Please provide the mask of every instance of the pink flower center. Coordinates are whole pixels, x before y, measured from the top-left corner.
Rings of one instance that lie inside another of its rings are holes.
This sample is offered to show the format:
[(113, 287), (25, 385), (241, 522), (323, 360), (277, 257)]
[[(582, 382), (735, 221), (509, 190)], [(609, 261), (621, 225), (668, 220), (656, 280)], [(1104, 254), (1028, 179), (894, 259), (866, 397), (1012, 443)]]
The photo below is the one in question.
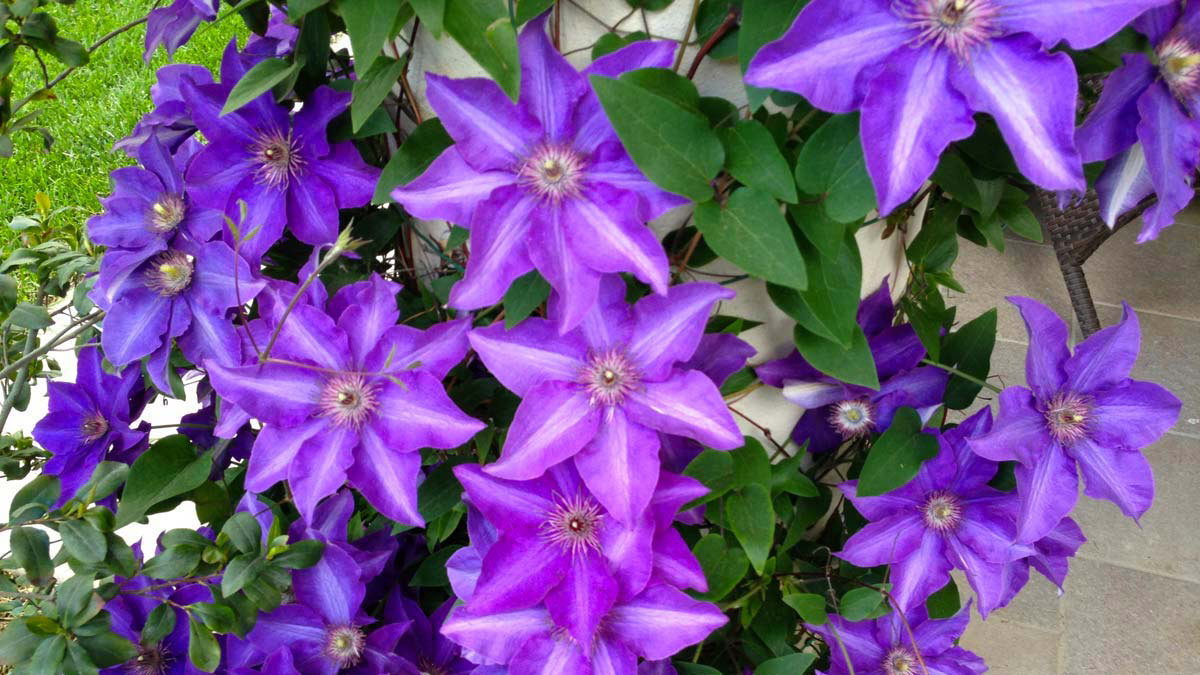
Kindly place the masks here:
[(186, 290), (192, 281), (194, 265), (194, 257), (177, 250), (170, 250), (157, 256), (151, 260), (150, 266), (145, 273), (145, 282), (147, 287), (163, 297), (174, 297)]
[(587, 364), (580, 373), (579, 380), (586, 387), (592, 406), (607, 406), (620, 405), (627, 394), (637, 386), (640, 381), (640, 374), (622, 351), (618, 349), (610, 349), (590, 356)]
[(354, 625), (333, 626), (327, 630), (323, 651), (325, 657), (336, 664), (341, 668), (348, 668), (358, 664), (365, 650), (365, 637), (362, 631)]
[(1170, 33), (1156, 49), (1155, 53), (1160, 73), (1172, 93), (1180, 100), (1189, 99), (1200, 93), (1200, 51), (1177, 29)]
[(323, 416), (331, 417), (334, 423), (341, 426), (349, 426), (356, 429), (361, 427), (371, 416), (378, 407), (377, 391), (378, 386), (369, 382), (360, 374), (348, 373), (335, 376), (326, 382), (319, 401), (319, 407)]
[(125, 671), (131, 675), (163, 675), (168, 672), (173, 661), (174, 660), (166, 648), (160, 644), (147, 647), (138, 646), (139, 653), (134, 659), (126, 663)]
[(868, 399), (843, 400), (834, 405), (829, 417), (829, 422), (845, 440), (864, 435), (874, 428), (876, 422), (874, 408)]
[(955, 495), (947, 491), (936, 491), (929, 494), (921, 510), (924, 522), (928, 528), (941, 532), (955, 531), (962, 521), (963, 509), (961, 500)]
[(574, 555), (591, 550), (599, 551), (600, 545), (599, 536), (604, 517), (599, 506), (589, 497), (578, 495), (570, 500), (556, 495), (556, 503), (552, 511), (548, 513), (541, 527), (543, 534), (549, 540), (560, 545), (564, 549)]
[(577, 196), (581, 190), (583, 173), (586, 163), (583, 157), (571, 147), (565, 145), (543, 144), (523, 161), (518, 170), (518, 181), (540, 198), (556, 203), (567, 197)]
[(1090, 398), (1073, 392), (1058, 393), (1051, 399), (1044, 412), (1050, 434), (1055, 440), (1064, 445), (1072, 445), (1086, 436), (1091, 415), (1092, 407)]
[(107, 420), (97, 411), (90, 414), (85, 418), (81, 428), (82, 437), (85, 442), (93, 442), (104, 436), (107, 432), (109, 427)]
[(286, 188), (292, 178), (300, 175), (303, 171), (305, 163), (290, 132), (286, 135), (276, 129), (261, 134), (250, 149), (256, 167), (254, 173), (259, 182), (274, 188)]
[(918, 672), (917, 660), (913, 652), (909, 649), (905, 647), (895, 647), (887, 654), (882, 665), (883, 672), (887, 675), (912, 675)]
[(185, 203), (182, 197), (175, 195), (162, 195), (151, 207), (149, 218), (150, 229), (157, 234), (165, 234), (173, 231), (183, 219), (185, 214)]
[(892, 0), (892, 11), (920, 33), (914, 41), (915, 46), (928, 44), (934, 47), (946, 47), (961, 61), (968, 61), (971, 48), (984, 43), (1000, 34), (998, 15), (1000, 10), (995, 0)]

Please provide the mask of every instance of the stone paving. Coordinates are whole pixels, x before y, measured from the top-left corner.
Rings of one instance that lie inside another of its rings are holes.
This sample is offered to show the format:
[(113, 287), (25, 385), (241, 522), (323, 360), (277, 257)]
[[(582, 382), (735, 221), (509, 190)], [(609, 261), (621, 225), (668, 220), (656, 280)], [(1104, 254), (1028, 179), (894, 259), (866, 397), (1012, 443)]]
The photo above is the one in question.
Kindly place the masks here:
[[(1139, 222), (1114, 235), (1084, 266), (1102, 323), (1109, 326), (1119, 318), (1121, 301), (1128, 302), (1138, 313), (1142, 330), (1142, 353), (1133, 377), (1157, 381), (1170, 389), (1184, 401), (1180, 420), (1169, 434), (1145, 451), (1154, 468), (1158, 501), (1138, 525), (1123, 517), (1114, 505), (1082, 497), (1074, 515), (1089, 539), (1072, 562), (1064, 595), (1038, 574), (1010, 606), (994, 613), (986, 622), (974, 621), (961, 643), (987, 660), (991, 675), (1095, 675), (1106, 673), (1185, 675), (1200, 673), (1200, 461), (1200, 209), (1192, 209), (1155, 241), (1138, 247), (1134, 242)], [(1016, 310), (1001, 299), (1010, 294), (1038, 298), (1064, 315), (1073, 315), (1052, 247), (1010, 239), (1003, 255), (960, 239), (960, 255), (954, 271), (968, 294), (949, 300), (959, 305), (959, 317), (966, 321), (999, 302), (999, 337), (991, 368), (1005, 385), (1024, 384), (1025, 330)], [(1079, 328), (1071, 321), (1076, 341)]]

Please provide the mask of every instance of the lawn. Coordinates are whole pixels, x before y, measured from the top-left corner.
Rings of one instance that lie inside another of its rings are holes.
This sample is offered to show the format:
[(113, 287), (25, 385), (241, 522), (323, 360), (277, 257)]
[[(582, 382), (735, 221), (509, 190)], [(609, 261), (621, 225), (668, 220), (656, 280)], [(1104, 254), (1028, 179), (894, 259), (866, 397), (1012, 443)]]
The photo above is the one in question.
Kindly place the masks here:
[[(57, 221), (64, 228), (81, 229), (89, 216), (99, 211), (99, 198), (110, 191), (108, 175), (115, 168), (133, 163), (123, 152), (112, 152), (112, 144), (131, 130), (139, 117), (152, 108), (149, 90), (155, 79), (155, 70), (168, 62), (161, 48), (148, 66), (142, 60), (145, 26), (138, 26), (106, 43), (93, 54), (91, 63), (72, 74), (54, 88), (58, 100), (35, 102), (26, 108), (43, 108), (38, 124), (48, 127), (56, 140), (48, 153), (42, 151), (41, 140), (30, 134), (17, 134), (13, 140), (17, 151), (12, 159), (0, 159), (0, 259), (19, 245), (16, 234), (5, 226), (14, 216), (35, 211), (34, 193), (47, 193), (53, 205), (78, 207)], [(150, 0), (81, 0), (73, 5), (47, 4), (47, 8), (55, 17), (62, 35), (89, 45), (101, 36), (145, 14), (153, 4)], [(175, 53), (176, 62), (200, 63), (216, 70), (224, 46), (235, 33), (242, 41), (248, 30), (236, 15), (215, 24), (202, 24), (188, 44)], [(21, 50), (13, 73), (15, 98), (20, 98), (41, 84), (39, 69), (27, 50)], [(51, 78), (64, 67), (58, 62), (46, 57)]]

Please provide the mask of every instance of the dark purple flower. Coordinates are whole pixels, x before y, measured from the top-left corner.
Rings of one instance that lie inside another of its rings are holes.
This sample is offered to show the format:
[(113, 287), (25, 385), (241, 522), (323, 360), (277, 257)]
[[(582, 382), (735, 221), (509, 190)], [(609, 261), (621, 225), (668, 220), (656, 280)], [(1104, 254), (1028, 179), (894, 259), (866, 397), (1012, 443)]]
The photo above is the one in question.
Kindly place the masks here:
[(88, 481), (99, 462), (109, 459), (130, 462), (147, 439), (147, 431), (131, 429), (131, 422), (140, 412), (140, 405), (131, 410), (131, 403), (142, 386), (141, 375), (137, 367), (127, 368), (115, 375), (106, 373), (102, 368), (103, 357), (98, 347), (93, 344), (79, 351), (75, 384), (51, 380), (47, 385), (49, 402), (47, 415), (38, 422), (31, 433), (39, 445), (54, 455), (44, 465), (44, 473), (59, 476), (60, 492), (55, 508), (66, 502)]
[(355, 510), (354, 498), (350, 491), (343, 489), (331, 497), (322, 501), (315, 509), (311, 522), (296, 520), (289, 530), (289, 537), (292, 541), (303, 539), (317, 539), (339, 547), (353, 558), (361, 571), (362, 580), (367, 583), (381, 574), (398, 549), (398, 543), (386, 528), (352, 541), (348, 540), (348, 527)]
[(618, 603), (602, 617), (596, 639), (582, 646), (566, 628), (556, 624), (552, 613), (542, 606), (507, 612), (477, 614), (462, 606), (455, 608), (442, 628), (442, 633), (490, 664), (507, 664), (509, 675), (540, 675), (546, 673), (565, 675), (590, 675), (595, 672), (628, 674), (636, 673), (638, 656), (651, 660), (666, 659), (682, 649), (701, 641), (728, 620), (714, 605), (697, 601), (667, 585), (652, 582), (636, 597)]
[(1109, 161), (1095, 186), (1100, 197), (1102, 218), (1112, 228), (1117, 218), (1154, 192), (1158, 201), (1146, 210), (1138, 243), (1154, 239), (1194, 197), (1193, 178), (1200, 160), (1200, 43), (1200, 8), (1193, 2), (1181, 11), (1178, 1), (1146, 13), (1133, 25), (1154, 42), (1154, 62), (1141, 52), (1123, 55), (1124, 64), (1107, 78), (1099, 101), (1076, 134), (1083, 162)]
[(196, 127), (191, 118), (190, 106), (182, 91), (182, 83), (187, 82), (197, 85), (213, 84), (213, 76), (207, 68), (191, 64), (171, 64), (158, 69), (156, 76), (157, 80), (150, 90), (155, 109), (143, 115), (130, 135), (115, 142), (113, 148), (122, 150), (132, 157), (138, 157), (140, 148), (150, 137), (156, 137), (173, 155), (183, 143), (194, 135)]
[(348, 107), (351, 94), (320, 86), (305, 100), (303, 108), (293, 116), (273, 100), (270, 91), (229, 115), (220, 114), (230, 88), (246, 65), (227, 61), (223, 64), (221, 85), (184, 85), (184, 91), (191, 104), (193, 120), (210, 143), (194, 158), (187, 171), (187, 188), (197, 202), (236, 218), (239, 213), (239, 200), (245, 200), (247, 210), (243, 238), (256, 231), (241, 243), (240, 253), (255, 262), (281, 237), (285, 223), (298, 240), (315, 246), (335, 242), (339, 228), (338, 209), (362, 206), (371, 200), (380, 171), (366, 164), (351, 141), (329, 144), (325, 132), (330, 121)]
[(282, 57), (292, 52), (299, 34), (299, 28), (289, 23), (286, 10), (282, 10), (277, 6), (271, 4), (269, 20), (264, 35), (252, 34), (246, 42), (245, 53), (270, 57)]
[[(930, 675), (980, 675), (988, 669), (981, 658), (955, 644), (966, 628), (970, 618), (970, 602), (954, 616), (943, 620), (930, 620), (924, 605), (918, 605), (905, 613), (907, 628), (896, 611), (875, 620), (852, 622), (831, 614), (829, 623), (817, 626), (805, 624), (807, 628), (821, 636), (830, 649), (830, 669), (820, 675), (916, 675), (926, 673)], [(848, 655), (851, 668), (845, 662)]]
[(993, 115), (1023, 175), (1047, 189), (1082, 191), (1086, 186), (1074, 140), (1075, 104), (1078, 86), (1076, 71), (1068, 55), (1045, 51), (1064, 39), (1074, 50), (1095, 47), (1147, 9), (1167, 0), (815, 0), (805, 7), (783, 38), (764, 47), (751, 62), (745, 77), (748, 84), (802, 93), (815, 107), (838, 114), (861, 109), (861, 134), (868, 168), (883, 215), (910, 198), (934, 171), (940, 155), (950, 143), (973, 134), (975, 112)]
[(145, 41), (144, 59), (148, 64), (157, 46), (162, 45), (167, 52), (169, 58), (173, 58), (174, 51), (187, 42), (202, 21), (213, 21), (217, 16), (218, 0), (175, 0), (170, 6), (154, 9), (148, 14)]
[(1022, 313), (1030, 338), (1025, 372), (1029, 387), (1009, 387), (1000, 394), (1000, 414), (990, 434), (968, 440), (972, 451), (995, 461), (1016, 460), (1017, 487), (1021, 500), (1017, 542), (1030, 543), (1044, 538), (1074, 508), (1078, 494), (1077, 462), (1086, 482), (1085, 494), (1114, 502), (1128, 516), (1137, 519), (1150, 507), (1155, 490), (1150, 464), (1139, 450), (1155, 441), (1176, 422), (1181, 406), (1179, 399), (1157, 384), (1128, 378), (1139, 351), (1140, 331), (1136, 315), (1127, 304), (1120, 324), (1103, 329), (1079, 344), (1072, 355), (1067, 347), (1068, 327), (1051, 309), (1029, 298), (1009, 297)]
[(986, 485), (996, 474), (998, 464), (975, 455), (967, 446), (966, 438), (987, 432), (991, 427), (991, 412), (986, 408), (939, 437), (940, 453), (922, 465), (913, 482), (884, 495), (872, 497), (856, 496), (857, 481), (844, 482), (839, 488), (870, 522), (849, 539), (838, 556), (861, 568), (890, 564), (889, 576), (893, 586), (892, 597), (897, 609), (907, 612), (949, 582), (951, 568), (963, 569), (979, 600), (979, 613), (984, 617), (1007, 601), (1003, 587), (996, 588), (1005, 564), (1035, 553), (1031, 548), (1013, 545), (1019, 504), (1015, 494), (1003, 493)]
[[(659, 475), (659, 440), (656, 431), (692, 438), (720, 450), (741, 446), (742, 437), (714, 382), (701, 372), (678, 367), (693, 356), (714, 303), (732, 297), (732, 291), (714, 284), (692, 283), (671, 287), (666, 295), (648, 295), (630, 308), (624, 301), (624, 284), (613, 274), (602, 283), (598, 300), (576, 329), (561, 335), (551, 321), (529, 318), (508, 332), (501, 323), (471, 332), (470, 343), (491, 372), (508, 388), (522, 397), (499, 461), (485, 467), (490, 474), (515, 481), (539, 477), (555, 464), (572, 458), (590, 491), (618, 521), (633, 524), (650, 501), (655, 486), (645, 477)], [(551, 298), (551, 315), (555, 315), (557, 297)]]
[(441, 627), (455, 603), (453, 598), (444, 603), (428, 618), (416, 602), (404, 595), (397, 587), (388, 599), (384, 612), (384, 621), (395, 624), (407, 623), (408, 628), (397, 643), (396, 654), (404, 660), (403, 671), (407, 675), (468, 675), (474, 672), (477, 666), (462, 656), (460, 647), (441, 634)]
[[(226, 366), (212, 360), (205, 363), (217, 394), (264, 423), (252, 451), (245, 488), (260, 493), (286, 478), (302, 516), (311, 523), (317, 502), (349, 481), (381, 514), (407, 524), (424, 524), (417, 509), (416, 488), (421, 476), (421, 447), (453, 448), (469, 440), (484, 425), (462, 413), (446, 395), (440, 380), (466, 354), (469, 319), (443, 323), (425, 331), (397, 324), (396, 284), (375, 277), (344, 287), (322, 307), (298, 303), (284, 322), (268, 361), (251, 365)], [(284, 311), (272, 302), (251, 326), (264, 350)]]
[(784, 397), (806, 409), (793, 431), (793, 438), (799, 445), (807, 441), (808, 452), (819, 453), (835, 449), (848, 439), (887, 430), (897, 409), (904, 406), (915, 408), (925, 420), (941, 403), (948, 378), (946, 371), (932, 367), (918, 367), (926, 351), (910, 324), (892, 325), (895, 313), (886, 279), (878, 290), (863, 300), (858, 309), (857, 320), (867, 338), (876, 366), (880, 390), (844, 383), (822, 373), (811, 366), (796, 351), (785, 358), (761, 365), (755, 370), (764, 383), (782, 389)]
[(189, 659), (189, 624), (187, 612), (174, 607), (175, 621), (172, 631), (155, 644), (144, 644), (141, 639), (141, 633), (151, 612), (165, 601), (184, 606), (195, 603), (212, 601), (212, 595), (203, 585), (194, 583), (176, 587), (169, 586), (147, 590), (154, 582), (147, 577), (140, 576), (127, 580), (117, 579), (122, 592), (104, 605), (110, 615), (112, 632), (131, 641), (137, 646), (138, 654), (129, 662), (101, 670), (101, 675), (200, 675), (204, 672), (194, 666)]
[(297, 670), (307, 674), (331, 675), (353, 667), (353, 672), (376, 674), (396, 672), (397, 662), (391, 651), (407, 625), (391, 623), (376, 627), (368, 634), (365, 627), (374, 621), (361, 610), (365, 589), (358, 567), (349, 555), (336, 546), (327, 546), (320, 561), (312, 567), (294, 571), (292, 575), (295, 603), (283, 605), (271, 613), (261, 615), (246, 639), (265, 655), (284, 645), (289, 646)]
[(645, 222), (686, 200), (662, 191), (644, 178), (622, 147), (586, 78), (593, 74), (612, 76), (637, 68), (669, 66), (675, 45), (665, 42), (639, 42), (600, 59), (580, 74), (554, 48), (545, 33), (544, 17), (530, 22), (520, 34), (521, 88), (519, 103), (515, 106), (492, 80), (477, 78), (457, 80), (427, 74), (429, 100), (456, 144), (438, 157), (420, 177), (393, 192), (394, 198), (416, 217), (444, 219), (471, 229), (472, 250), (464, 279), (454, 286), (449, 300), (456, 308), (473, 309), (499, 302), (512, 280), (536, 268), (564, 300), (559, 326), (564, 332), (577, 325), (596, 300), (602, 274), (627, 271), (664, 294), (670, 279), (666, 253)]

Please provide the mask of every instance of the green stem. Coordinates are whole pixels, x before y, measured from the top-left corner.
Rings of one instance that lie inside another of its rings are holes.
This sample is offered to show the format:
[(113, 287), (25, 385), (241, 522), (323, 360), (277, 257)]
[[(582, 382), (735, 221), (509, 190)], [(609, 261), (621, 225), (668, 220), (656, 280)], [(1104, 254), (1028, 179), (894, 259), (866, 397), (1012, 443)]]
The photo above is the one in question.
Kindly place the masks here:
[(956, 368), (927, 359), (922, 359), (920, 363), (936, 367), (954, 375), (988, 389), (996, 393), (1001, 393), (1002, 389), (984, 380), (979, 379)]
[[(2, 432), (13, 407), (20, 393), (28, 378), (30, 360), (25, 362), (20, 369), (6, 398), (0, 408), (0, 432)], [(27, 355), (35, 348), (38, 331), (29, 328), (23, 352)]]
[(75, 338), (104, 316), (104, 311), (98, 311), (80, 320), (57, 335), (45, 344), (14, 362), (7, 367), (0, 371), (0, 379), (6, 378), (60, 345)]
[(694, 0), (690, 16), (684, 36), (682, 40), (672, 68), (674, 72), (678, 72), (680, 67), (697, 18), (700, 5), (700, 0)]

